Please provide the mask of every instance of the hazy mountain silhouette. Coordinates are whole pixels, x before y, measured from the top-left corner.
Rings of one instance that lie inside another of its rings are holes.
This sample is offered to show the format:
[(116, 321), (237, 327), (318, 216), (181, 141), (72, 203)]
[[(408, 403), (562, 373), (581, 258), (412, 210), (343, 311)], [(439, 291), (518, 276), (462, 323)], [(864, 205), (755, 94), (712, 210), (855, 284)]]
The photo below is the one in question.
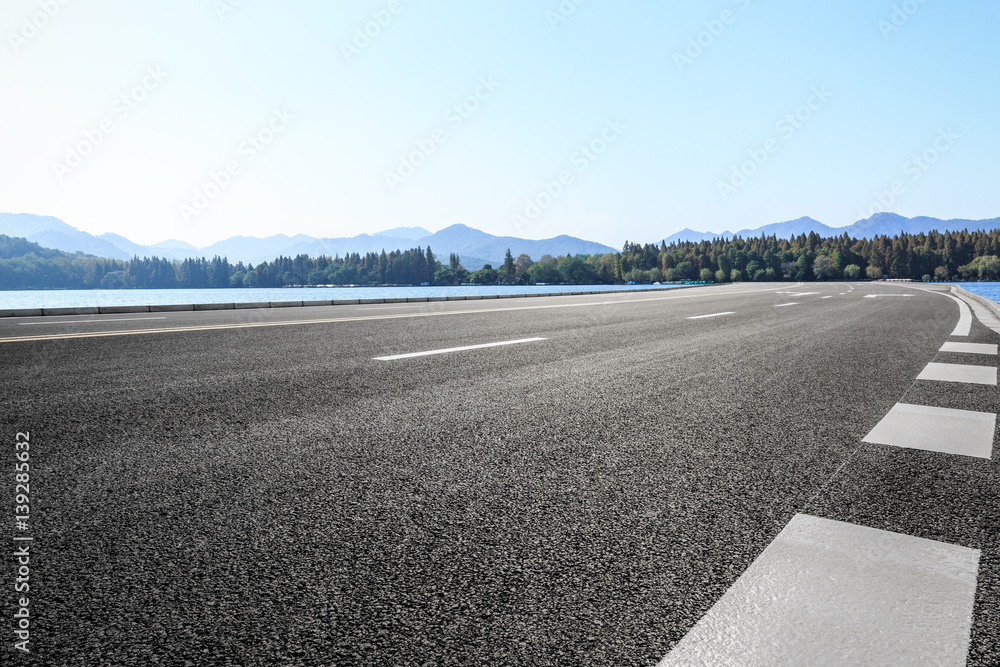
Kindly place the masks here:
[[(389, 251), (430, 246), (441, 261), (447, 261), (448, 253), (457, 253), (467, 268), (476, 269), (484, 263), (500, 264), (508, 248), (514, 256), (524, 253), (536, 260), (543, 255), (594, 254), (610, 252), (616, 249), (597, 243), (565, 235), (543, 240), (491, 235), (463, 224), (454, 224), (433, 234), (421, 227), (399, 227), (372, 234), (335, 238), (317, 238), (303, 234), (291, 236), (280, 234), (267, 237), (235, 236), (202, 248), (197, 248), (183, 241), (169, 240), (150, 245), (137, 244), (119, 234), (107, 233), (97, 236), (81, 231), (54, 217), (29, 214), (0, 213), (0, 234), (25, 238), (48, 248), (126, 260), (136, 256), (157, 256), (177, 260), (193, 257), (223, 256), (232, 262), (258, 263), (272, 260), (280, 255), (291, 256), (306, 254), (312, 256)], [(710, 240), (717, 237), (758, 237), (762, 235), (786, 238), (814, 232), (825, 237), (847, 234), (857, 238), (870, 238), (877, 235), (893, 236), (903, 232), (914, 234), (929, 231), (989, 230), (1000, 228), (1000, 218), (974, 221), (963, 219), (944, 220), (928, 217), (907, 218), (893, 213), (879, 213), (846, 227), (834, 228), (809, 217), (731, 232), (701, 232), (685, 229), (666, 238), (665, 242)]]
[(485, 263), (500, 264), (508, 247), (514, 255), (526, 253), (536, 259), (543, 255), (590, 254), (614, 251), (610, 247), (565, 235), (545, 240), (532, 240), (491, 235), (464, 225), (453, 225), (434, 234), (421, 227), (400, 227), (373, 234), (361, 234), (353, 237), (317, 238), (303, 234), (292, 236), (280, 234), (267, 237), (235, 236), (199, 249), (183, 241), (171, 240), (151, 245), (138, 244), (118, 234), (107, 233), (97, 236), (81, 231), (54, 217), (29, 214), (0, 213), (0, 234), (22, 237), (46, 247), (71, 252), (82, 252), (98, 256), (126, 260), (136, 256), (157, 256), (177, 260), (193, 257), (223, 256), (232, 262), (258, 263), (272, 260), (280, 255), (291, 256), (306, 254), (313, 256), (390, 251), (429, 246), (442, 261), (447, 261), (448, 253), (458, 253), (466, 268), (477, 269)]
[(808, 217), (804, 217), (787, 222), (775, 223), (752, 229), (745, 229), (735, 232), (726, 231), (717, 233), (709, 232), (701, 232), (685, 229), (664, 239), (667, 244), (679, 241), (694, 241), (711, 240), (719, 237), (732, 238), (736, 235), (745, 238), (775, 235), (779, 238), (788, 238), (813, 231), (824, 237), (839, 236), (845, 233), (854, 238), (870, 238), (881, 235), (891, 237), (904, 232), (914, 234), (936, 230), (942, 232), (946, 231), (979, 230), (988, 231), (1000, 227), (1000, 218), (981, 220), (953, 219), (945, 220), (929, 217), (908, 218), (894, 213), (877, 213), (867, 219), (860, 220), (846, 227), (834, 228)]

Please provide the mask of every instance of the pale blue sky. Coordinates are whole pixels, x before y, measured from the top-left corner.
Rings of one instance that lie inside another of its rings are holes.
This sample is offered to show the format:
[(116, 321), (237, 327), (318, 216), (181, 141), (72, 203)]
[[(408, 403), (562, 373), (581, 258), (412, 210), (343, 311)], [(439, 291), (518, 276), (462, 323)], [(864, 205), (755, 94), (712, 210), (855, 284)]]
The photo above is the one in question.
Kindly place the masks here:
[[(240, 2), (201, 0), (146, 3), (104, 0), (8, 0), (0, 12), (0, 118), (0, 211), (52, 214), (91, 233), (114, 232), (146, 244), (176, 237), (200, 246), (236, 234), (302, 233), (337, 237), (414, 224), (433, 230), (461, 222), (491, 233), (541, 238), (567, 233), (620, 247), (623, 241), (656, 241), (684, 227), (706, 230), (740, 229), (809, 215), (835, 227), (853, 223), (898, 181), (890, 209), (907, 216), (984, 218), (1000, 216), (996, 198), (1000, 53), (995, 34), (1000, 8), (995, 2), (723, 0), (709, 2), (584, 0), (564, 21), (554, 22), (560, 1), (442, 2), (427, 0)], [(379, 11), (392, 17), (366, 45), (347, 55), (344, 49)], [(75, 167), (67, 152), (101, 129), (112, 129)], [(417, 141), (434, 148), (408, 176), (398, 162), (417, 149)], [(459, 123), (449, 109), (478, 90), (481, 98)], [(677, 59), (698, 38), (706, 46), (687, 63)], [(258, 134), (270, 143), (252, 149), (246, 137)], [(577, 150), (590, 142), (604, 153), (584, 156)], [(139, 86), (128, 112), (119, 98)], [(934, 164), (906, 163), (926, 150)], [(778, 125), (783, 117), (798, 112), (802, 123)], [(746, 164), (750, 153), (768, 157), (762, 165)], [(563, 173), (565, 185), (544, 189)], [(211, 177), (235, 164), (230, 176)]]

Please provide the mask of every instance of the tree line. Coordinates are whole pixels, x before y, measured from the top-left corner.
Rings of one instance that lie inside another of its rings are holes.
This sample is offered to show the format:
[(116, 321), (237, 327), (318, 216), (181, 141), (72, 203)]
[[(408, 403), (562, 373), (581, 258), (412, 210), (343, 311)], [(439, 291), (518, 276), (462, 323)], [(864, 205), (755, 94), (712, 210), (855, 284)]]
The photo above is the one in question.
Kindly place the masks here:
[(824, 238), (813, 232), (786, 239), (766, 236), (745, 239), (738, 237), (708, 241), (653, 245), (626, 244), (621, 255), (623, 277), (638, 281), (640, 276), (647, 280), (710, 279), (716, 282), (739, 281), (804, 281), (844, 279), (848, 280), (888, 278), (922, 280), (995, 280), (1000, 277), (1000, 230), (963, 232), (902, 233), (895, 236), (876, 236), (871, 239), (857, 239), (846, 234)]
[(813, 232), (782, 240), (774, 236), (640, 245), (626, 242), (622, 251), (591, 255), (544, 255), (536, 260), (523, 253), (515, 258), (508, 249), (503, 263), (469, 272), (454, 253), (442, 263), (429, 247), (389, 252), (312, 257), (304, 254), (256, 264), (230, 263), (224, 256), (174, 261), (157, 257), (136, 257), (128, 261), (101, 258), (45, 248), (23, 239), (0, 235), (0, 289), (185, 288), (280, 287), (291, 285), (478, 284), (529, 284), (542, 283), (609, 284), (692, 281), (714, 282), (843, 280), (874, 279), (884, 277), (921, 280), (1000, 280), (1000, 230), (909, 234), (858, 239), (845, 235), (823, 238)]

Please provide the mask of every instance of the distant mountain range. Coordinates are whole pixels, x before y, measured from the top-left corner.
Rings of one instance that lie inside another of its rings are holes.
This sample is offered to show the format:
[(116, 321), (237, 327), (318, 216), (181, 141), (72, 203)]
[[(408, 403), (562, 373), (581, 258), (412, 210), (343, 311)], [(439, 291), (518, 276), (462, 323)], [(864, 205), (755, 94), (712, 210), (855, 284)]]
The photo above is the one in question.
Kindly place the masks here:
[(235, 236), (202, 248), (177, 240), (168, 240), (152, 245), (142, 245), (116, 234), (93, 235), (82, 231), (54, 217), (29, 214), (0, 213), (0, 234), (25, 238), (45, 247), (71, 252), (81, 252), (102, 257), (128, 260), (135, 256), (146, 257), (157, 256), (179, 261), (186, 258), (222, 256), (234, 263), (241, 261), (254, 264), (275, 259), (278, 255), (291, 256), (306, 254), (312, 256), (390, 251), (429, 246), (444, 261), (450, 253), (457, 253), (466, 269), (475, 270), (487, 262), (498, 266), (509, 248), (515, 257), (524, 252), (536, 260), (543, 255), (600, 254), (616, 251), (611, 247), (565, 235), (543, 240), (532, 240), (491, 235), (461, 224), (453, 225), (434, 233), (420, 227), (400, 227), (373, 234), (364, 234), (347, 238), (317, 238), (302, 234), (291, 236), (280, 234), (264, 238)]
[(951, 231), (960, 231), (964, 229), (989, 231), (1000, 227), (1000, 218), (981, 220), (952, 219), (948, 220), (926, 217), (907, 218), (891, 212), (878, 213), (867, 219), (860, 220), (846, 227), (834, 228), (809, 217), (804, 217), (787, 222), (775, 223), (752, 229), (745, 229), (735, 232), (726, 231), (721, 233), (701, 232), (685, 229), (663, 239), (667, 245), (674, 242), (711, 240), (719, 237), (731, 238), (737, 236), (747, 238), (773, 235), (785, 239), (812, 231), (823, 237), (841, 236), (846, 233), (853, 238), (871, 238), (875, 236), (894, 236), (904, 232), (911, 234), (925, 233), (935, 230), (940, 232)]
[[(120, 235), (109, 233), (94, 235), (82, 231), (54, 217), (29, 214), (0, 213), (0, 234), (25, 238), (44, 247), (124, 260), (137, 256), (146, 257), (158, 256), (173, 260), (195, 257), (225, 256), (230, 262), (258, 263), (275, 259), (279, 255), (291, 256), (306, 254), (311, 256), (388, 251), (430, 246), (439, 258), (446, 259), (449, 253), (458, 253), (465, 268), (476, 270), (486, 263), (500, 264), (508, 247), (514, 256), (525, 253), (536, 260), (543, 255), (598, 254), (616, 251), (611, 247), (565, 235), (543, 240), (531, 240), (505, 236), (495, 236), (461, 224), (452, 225), (433, 234), (421, 227), (399, 227), (376, 233), (338, 238), (317, 238), (302, 234), (291, 236), (280, 234), (264, 238), (235, 236), (200, 249), (186, 242), (172, 239), (149, 245), (138, 244)], [(815, 232), (824, 237), (847, 235), (857, 238), (933, 231), (990, 230), (1000, 228), (1000, 218), (974, 221), (962, 219), (944, 220), (928, 217), (907, 218), (893, 213), (880, 213), (842, 228), (831, 227), (809, 217), (732, 232), (701, 232), (685, 229), (664, 239), (668, 245), (673, 242), (710, 240), (714, 238), (740, 236), (744, 238), (775, 235), (784, 238)]]

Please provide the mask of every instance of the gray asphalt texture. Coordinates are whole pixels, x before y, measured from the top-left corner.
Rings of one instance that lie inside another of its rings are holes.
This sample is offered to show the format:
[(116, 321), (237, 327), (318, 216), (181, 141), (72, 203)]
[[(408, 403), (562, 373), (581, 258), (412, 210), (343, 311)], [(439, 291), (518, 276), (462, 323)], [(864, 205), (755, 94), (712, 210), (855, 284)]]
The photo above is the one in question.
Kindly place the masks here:
[[(997, 412), (997, 388), (914, 381), (927, 362), (995, 363), (996, 359), (938, 353), (958, 321), (958, 307), (946, 297), (920, 291), (908, 298), (861, 298), (870, 293), (902, 293), (904, 287), (878, 285), (811, 284), (792, 289), (811, 296), (777, 295), (790, 284), (709, 287), (653, 297), (639, 294), (420, 304), (389, 310), (348, 307), (170, 314), (167, 320), (28, 326), (0, 321), (0, 336), (433, 313), (427, 316), (0, 344), (3, 438), (32, 431), (32, 653), (6, 665), (653, 665), (678, 642), (799, 511), (982, 550), (969, 665), (1000, 665), (1000, 479), (996, 455), (989, 461), (860, 443), (897, 401)], [(541, 342), (385, 362), (372, 357), (542, 336)], [(976, 321), (969, 342), (996, 342), (999, 337)], [(684, 318), (723, 311), (738, 314), (709, 320)], [(13, 594), (6, 583), (4, 603), (12, 614)], [(6, 582), (13, 579), (14, 563), (6, 558)]]

